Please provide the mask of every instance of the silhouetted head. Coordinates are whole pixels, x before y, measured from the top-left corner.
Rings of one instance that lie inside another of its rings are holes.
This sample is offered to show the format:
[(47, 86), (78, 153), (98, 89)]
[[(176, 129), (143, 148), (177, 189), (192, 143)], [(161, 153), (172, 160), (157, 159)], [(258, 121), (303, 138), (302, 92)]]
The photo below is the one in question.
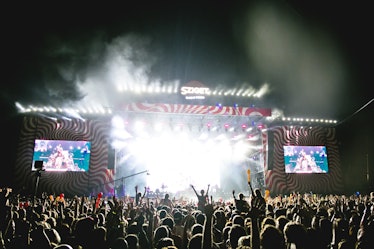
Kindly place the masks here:
[(283, 233), (279, 229), (272, 225), (268, 224), (267, 224), (262, 230), (260, 234), (260, 242), (263, 249), (278, 248), (285, 248), (285, 239)]

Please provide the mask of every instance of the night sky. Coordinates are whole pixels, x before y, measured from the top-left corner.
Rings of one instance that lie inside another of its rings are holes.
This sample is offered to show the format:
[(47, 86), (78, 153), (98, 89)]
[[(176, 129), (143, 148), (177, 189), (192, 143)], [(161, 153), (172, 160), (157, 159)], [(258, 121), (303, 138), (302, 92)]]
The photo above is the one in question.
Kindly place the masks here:
[(102, 2), (91, 6), (80, 3), (53, 2), (33, 4), (3, 5), (1, 9), (3, 78), (1, 85), (1, 130), (10, 129), (15, 136), (4, 135), (4, 141), (10, 141), (3, 151), (4, 167), (10, 171), (14, 163), (18, 129), (15, 103), (60, 105), (64, 103), (79, 104), (82, 100), (101, 101), (108, 106), (116, 105), (122, 100), (112, 97), (115, 89), (112, 85), (114, 74), (119, 72), (123, 80), (167, 84), (173, 82), (185, 83), (196, 80), (209, 87), (223, 86), (229, 88), (246, 86), (258, 89), (267, 84), (269, 91), (257, 105), (281, 110), (285, 116), (296, 116), (335, 119), (339, 121), (337, 128), (342, 154), (342, 167), (348, 168), (355, 167), (364, 168), (369, 157), (369, 165), (373, 169), (373, 99), (372, 82), (373, 34), (372, 30), (373, 17), (369, 3), (351, 3), (338, 1), (334, 4), (323, 1), (216, 1), (131, 1), (119, 4)]

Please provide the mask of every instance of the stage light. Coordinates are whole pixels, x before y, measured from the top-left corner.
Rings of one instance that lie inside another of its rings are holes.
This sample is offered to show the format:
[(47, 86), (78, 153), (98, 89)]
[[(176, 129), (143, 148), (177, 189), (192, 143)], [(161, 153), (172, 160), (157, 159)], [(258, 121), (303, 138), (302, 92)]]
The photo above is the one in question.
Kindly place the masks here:
[(184, 124), (183, 123), (179, 123), (174, 126), (174, 131), (183, 131)]
[(155, 123), (154, 128), (156, 132), (161, 132), (164, 126), (162, 123)]
[(114, 116), (112, 119), (111, 124), (112, 122), (112, 127), (116, 129), (124, 129), (125, 126), (124, 123), (123, 119), (119, 116)]

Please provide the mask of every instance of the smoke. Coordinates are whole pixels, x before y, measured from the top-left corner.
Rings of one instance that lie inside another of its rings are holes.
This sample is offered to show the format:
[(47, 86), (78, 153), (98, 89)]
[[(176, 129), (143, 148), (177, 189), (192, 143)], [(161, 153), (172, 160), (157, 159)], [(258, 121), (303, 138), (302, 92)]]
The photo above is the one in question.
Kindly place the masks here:
[(178, 79), (172, 80), (163, 80), (154, 73), (152, 73), (152, 68), (156, 63), (161, 63), (154, 52), (155, 48), (150, 38), (145, 35), (130, 33), (114, 37), (114, 38), (108, 41), (104, 40), (104, 36), (98, 36), (91, 40), (80, 41), (79, 47), (77, 41), (61, 42), (61, 44), (50, 44), (53, 49), (49, 50), (47, 56), (48, 60), (44, 69), (44, 77), (46, 97), (45, 102), (51, 104), (70, 105), (95, 108), (105, 107), (114, 108), (124, 102), (130, 102), (132, 97), (136, 98), (140, 96), (124, 95), (127, 91), (138, 93), (148, 88), (156, 89), (165, 86), (173, 86), (174, 90), (180, 84)]
[(82, 101), (88, 104), (99, 103), (105, 106), (111, 107), (116, 106), (121, 99), (120, 91), (126, 87), (131, 88), (147, 85), (150, 81), (148, 74), (154, 59), (149, 56), (146, 47), (148, 43), (147, 39), (142, 39), (134, 35), (115, 38), (111, 43), (106, 46), (104, 55), (100, 65), (98, 65), (97, 70), (89, 72), (84, 80), (79, 83), (79, 89), (85, 96)]
[(248, 11), (246, 22), (245, 35), (246, 52), (249, 59), (253, 62), (253, 66), (265, 77), (269, 80), (273, 90), (277, 92), (288, 111), (299, 113), (332, 114), (340, 108), (344, 101), (341, 97), (344, 93), (347, 75), (342, 56), (336, 48), (337, 46), (332, 37), (322, 30), (307, 23), (299, 16), (284, 8), (262, 4)]
[(48, 41), (48, 48), (44, 53), (42, 71), (42, 79), (43, 83), (42, 87), (34, 87), (35, 95), (44, 96), (38, 100), (46, 104), (93, 106), (97, 105), (106, 106), (114, 106), (119, 99), (118, 92), (120, 84), (131, 86), (150, 83), (148, 76), (149, 69), (154, 61), (145, 49), (149, 41), (145, 38), (134, 35), (128, 35), (115, 38), (108, 43), (104, 40), (105, 36), (96, 34), (95, 38), (88, 37), (84, 39), (72, 38), (67, 40), (63, 40), (55, 38)]
[[(319, 27), (312, 25), (282, 5), (271, 5), (260, 2), (252, 5), (245, 11), (238, 12), (234, 19), (224, 21), (212, 15), (191, 16), (170, 12), (168, 16), (157, 13), (150, 16), (144, 28), (145, 21), (139, 21), (137, 28), (118, 28), (120, 22), (125, 20), (117, 19), (116, 24), (116, 32), (110, 32), (108, 27), (97, 29), (82, 28), (67, 34), (47, 34), (39, 50), (43, 52), (35, 66), (41, 68), (41, 78), (34, 77), (24, 98), (39, 102), (50, 105), (92, 107), (98, 106), (112, 108), (118, 106), (121, 102), (143, 99), (139, 92), (149, 88), (155, 89), (170, 85), (174, 89), (190, 81), (195, 80), (214, 88), (238, 89), (239, 86), (249, 92), (256, 92), (262, 96), (258, 102), (264, 107), (284, 109), (286, 114), (313, 114), (330, 117), (341, 109), (346, 99), (347, 89), (348, 69), (333, 37)], [(140, 94), (133, 96), (123, 94), (129, 90)], [(234, 31), (240, 35), (240, 41), (235, 40), (233, 36)], [(254, 101), (250, 99), (247, 104)]]

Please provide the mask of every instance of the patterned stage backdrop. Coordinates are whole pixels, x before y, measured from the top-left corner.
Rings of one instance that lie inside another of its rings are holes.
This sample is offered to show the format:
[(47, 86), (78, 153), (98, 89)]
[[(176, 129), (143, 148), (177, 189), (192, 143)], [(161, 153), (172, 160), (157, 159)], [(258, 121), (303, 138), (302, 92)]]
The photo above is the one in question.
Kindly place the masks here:
[[(88, 172), (50, 172), (42, 171), (39, 180), (38, 189), (38, 193), (45, 192), (49, 194), (56, 194), (63, 193), (66, 195), (92, 195), (96, 196), (100, 191), (106, 194), (113, 194), (114, 182), (114, 169), (108, 168), (108, 154), (111, 125), (110, 117), (104, 118), (103, 117), (84, 120), (76, 119), (71, 120), (61, 119), (57, 121), (47, 117), (36, 116), (32, 115), (26, 115), (23, 120), (23, 124), (19, 139), (19, 145), (18, 149), (14, 175), (15, 179), (15, 187), (19, 189), (23, 189), (25, 193), (34, 194), (36, 187), (36, 172), (31, 170), (34, 145), (35, 139), (59, 140), (83, 140), (91, 142), (91, 149), (90, 168)], [(240, 107), (236, 108), (232, 107), (203, 106), (197, 105), (169, 104), (151, 104), (133, 103), (122, 106), (121, 110), (126, 112), (145, 113), (193, 114), (196, 115), (241, 116), (245, 117), (250, 116), (271, 116), (271, 109)]]
[[(335, 128), (319, 127), (312, 127), (314, 128), (295, 126), (296, 127), (286, 126), (281, 126), (268, 131), (273, 133), (271, 137), (273, 141), (269, 141), (269, 150), (272, 150), (272, 165), (268, 164), (268, 170), (266, 170), (266, 185), (272, 194), (288, 194), (294, 192), (298, 192), (303, 193), (312, 191), (314, 193), (324, 194), (331, 193), (340, 193), (343, 189), (343, 177), (340, 165), (340, 160), (336, 137), (335, 136)], [(283, 149), (283, 145), (301, 145), (305, 146), (314, 145), (325, 145), (327, 149), (329, 169), (327, 174), (316, 173), (310, 174), (286, 174), (285, 170)]]
[[(108, 154), (111, 125), (110, 117), (86, 120), (54, 120), (47, 118), (35, 116), (25, 116), (23, 120), (23, 127), (20, 134), (14, 175), (15, 179), (14, 183), (17, 189), (23, 189), (26, 193), (33, 194), (36, 186), (36, 172), (31, 170), (34, 145), (34, 139), (65, 140), (82, 140), (91, 141), (91, 149), (90, 168), (88, 172), (41, 172), (38, 188), (38, 193), (45, 192), (49, 194), (82, 195), (91, 195), (95, 196), (100, 192), (107, 194), (113, 194), (114, 180), (114, 169), (108, 169)], [(264, 159), (265, 177), (265, 185), (271, 194), (287, 194), (292, 192), (337, 193), (341, 192), (343, 188), (343, 179), (340, 165), (338, 148), (334, 128), (320, 127), (307, 128), (283, 126), (269, 129), (271, 136), (263, 133), (263, 141), (268, 140), (268, 153)], [(323, 145), (327, 147), (329, 170), (328, 174), (286, 174), (283, 155), (283, 145)], [(264, 152), (266, 147), (264, 142)]]
[(20, 134), (18, 150), (14, 176), (16, 188), (28, 194), (35, 194), (37, 176), (35, 171), (32, 171), (32, 159), (35, 139), (62, 140), (80, 140), (91, 141), (91, 148), (90, 167), (88, 172), (50, 172), (42, 171), (37, 189), (38, 195), (43, 192), (57, 195), (63, 192), (66, 196), (83, 195), (87, 196), (91, 195), (96, 196), (98, 192), (111, 193), (113, 188), (113, 170), (108, 168), (108, 149), (110, 125), (109, 119), (86, 120), (84, 121), (79, 119), (67, 120), (62, 119), (57, 121), (47, 118), (32, 116), (25, 116), (23, 120), (23, 127)]

